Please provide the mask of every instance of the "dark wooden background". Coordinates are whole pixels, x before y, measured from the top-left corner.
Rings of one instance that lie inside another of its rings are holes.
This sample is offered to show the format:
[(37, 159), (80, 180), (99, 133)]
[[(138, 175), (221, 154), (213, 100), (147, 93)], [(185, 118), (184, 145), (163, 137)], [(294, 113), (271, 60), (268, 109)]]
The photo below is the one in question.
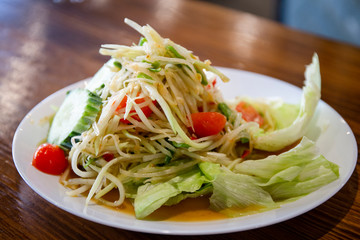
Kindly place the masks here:
[[(40, 101), (50, 94), (72, 83), (93, 75), (106, 59), (98, 53), (99, 46), (104, 43), (130, 44), (138, 41), (139, 35), (123, 23), (125, 16), (141, 24), (149, 24), (163, 35), (192, 50), (202, 59), (211, 59), (213, 65), (230, 67), (260, 73), (278, 78), (298, 86), (302, 86), (304, 66), (310, 62), (312, 54), (316, 51), (320, 58), (322, 77), (322, 99), (343, 116), (350, 126), (359, 142), (360, 130), (360, 49), (355, 47), (292, 30), (281, 25), (252, 15), (203, 2), (183, 0), (155, 0), (151, 1), (139, 0), (85, 0), (81, 3), (71, 3), (67, 0), (57, 4), (50, 0), (0, 0), (0, 187), (0, 239), (165, 239), (170, 237), (159, 235), (138, 233), (100, 225), (72, 215), (50, 204), (30, 189), (17, 172), (12, 159), (11, 145), (15, 130), (23, 117)], [(171, 236), (171, 239), (351, 239), (360, 238), (360, 220), (359, 171), (359, 163), (348, 183), (332, 198), (320, 206), (298, 217), (278, 224), (249, 231), (211, 236)]]

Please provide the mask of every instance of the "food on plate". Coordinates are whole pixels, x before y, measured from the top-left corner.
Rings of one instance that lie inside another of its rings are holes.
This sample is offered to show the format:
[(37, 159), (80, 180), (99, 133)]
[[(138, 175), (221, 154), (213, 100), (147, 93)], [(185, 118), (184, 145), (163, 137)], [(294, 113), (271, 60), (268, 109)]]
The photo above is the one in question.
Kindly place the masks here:
[[(242, 215), (240, 209), (256, 206), (262, 211), (275, 208), (286, 201), (295, 200), (339, 178), (338, 166), (324, 158), (317, 150), (314, 142), (304, 136), (320, 99), (321, 82), (318, 56), (314, 54), (311, 64), (306, 67), (305, 80), (301, 102), (297, 105), (284, 103), (280, 101), (267, 101), (243, 97), (229, 100), (222, 94), (217, 86), (217, 81), (229, 82), (227, 77), (211, 65), (210, 60), (202, 61), (190, 51), (168, 39), (161, 37), (150, 25), (141, 26), (126, 18), (126, 23), (142, 35), (139, 43), (129, 46), (110, 44), (102, 45), (99, 53), (110, 56), (110, 60), (97, 72), (84, 89), (70, 90), (52, 121), (47, 140), (50, 145), (62, 147), (70, 165), (63, 175), (62, 181), (71, 196), (86, 194), (86, 205), (93, 199), (100, 203), (114, 207), (121, 206), (126, 198), (133, 203), (136, 218), (143, 219), (161, 207), (175, 205), (185, 199), (208, 195), (211, 209), (232, 216)], [(115, 192), (118, 196), (115, 201), (109, 200), (106, 196)]]

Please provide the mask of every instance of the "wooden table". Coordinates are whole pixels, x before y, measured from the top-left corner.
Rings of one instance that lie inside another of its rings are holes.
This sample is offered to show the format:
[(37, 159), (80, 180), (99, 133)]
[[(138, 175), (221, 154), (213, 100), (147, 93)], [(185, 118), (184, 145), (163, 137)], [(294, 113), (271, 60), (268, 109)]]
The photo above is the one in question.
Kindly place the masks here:
[[(322, 77), (322, 99), (339, 112), (351, 127), (358, 141), (360, 136), (360, 49), (352, 46), (324, 39), (289, 29), (279, 24), (248, 14), (197, 1), (165, 0), (146, 1), (138, 0), (109, 0), (105, 1), (85, 0), (81, 3), (71, 3), (65, 0), (60, 3), (49, 0), (0, 0), (0, 7), (0, 142), (0, 219), (0, 239), (166, 239), (168, 236), (139, 233), (103, 226), (72, 215), (50, 204), (35, 193), (22, 179), (15, 168), (11, 152), (13, 134), (21, 120), (31, 108), (48, 95), (72, 83), (93, 75), (106, 59), (97, 53), (101, 43), (109, 43), (130, 44), (138, 41), (139, 35), (123, 23), (124, 16), (143, 24), (150, 24), (163, 35), (192, 50), (202, 59), (211, 59), (213, 65), (230, 67), (260, 73), (278, 78), (298, 86), (302, 86), (304, 66), (310, 62), (313, 52), (317, 52), (320, 58)], [(358, 163), (354, 173), (346, 185), (332, 198), (320, 206), (296, 218), (271, 226), (249, 231), (213, 236), (186, 237), (190, 239), (255, 239), (259, 238), (292, 239), (354, 239), (360, 237), (360, 202), (359, 179), (360, 167)], [(182, 239), (177, 236), (171, 239)]]

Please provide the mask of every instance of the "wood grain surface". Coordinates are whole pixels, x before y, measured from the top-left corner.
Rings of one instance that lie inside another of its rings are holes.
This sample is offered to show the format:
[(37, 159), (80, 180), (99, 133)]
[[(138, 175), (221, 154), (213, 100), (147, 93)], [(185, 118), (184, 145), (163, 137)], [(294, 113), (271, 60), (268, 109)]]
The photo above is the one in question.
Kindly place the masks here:
[[(169, 0), (86, 0), (80, 2), (41, 0), (0, 0), (0, 202), (0, 239), (168, 239), (168, 236), (133, 232), (100, 225), (72, 215), (50, 204), (38, 195), (22, 180), (15, 167), (12, 157), (12, 141), (16, 128), (27, 112), (48, 95), (72, 83), (93, 75), (106, 59), (97, 52), (101, 44), (106, 43), (132, 44), (138, 42), (139, 35), (123, 23), (125, 16), (141, 24), (150, 24), (162, 35), (169, 38), (191, 50), (202, 59), (211, 59), (213, 65), (230, 67), (260, 73), (278, 78), (298, 86), (302, 85), (304, 68), (311, 60), (312, 52), (317, 52), (320, 58), (322, 77), (322, 99), (335, 109), (349, 123), (359, 143), (360, 132), (360, 49), (349, 45), (324, 39), (290, 29), (277, 23), (248, 14), (200, 1)], [(287, 221), (263, 228), (241, 232), (211, 236), (171, 236), (171, 239), (346, 239), (360, 239), (360, 211), (359, 176), (360, 168), (358, 163), (356, 169), (347, 184), (332, 198), (323, 204), (307, 213)]]

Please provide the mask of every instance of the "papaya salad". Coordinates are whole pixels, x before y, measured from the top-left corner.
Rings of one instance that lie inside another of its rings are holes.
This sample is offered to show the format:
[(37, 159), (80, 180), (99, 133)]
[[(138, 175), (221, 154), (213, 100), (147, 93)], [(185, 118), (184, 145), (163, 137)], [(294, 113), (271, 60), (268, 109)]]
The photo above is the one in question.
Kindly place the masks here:
[[(175, 205), (185, 199), (205, 196), (209, 197), (209, 208), (232, 217), (240, 216), (241, 212), (235, 210), (259, 205), (262, 211), (277, 208), (284, 202), (291, 201), (314, 191), (339, 178), (338, 166), (324, 158), (318, 151), (313, 141), (304, 136), (308, 128), (320, 98), (321, 82), (318, 56), (314, 54), (310, 65), (306, 66), (304, 86), (300, 103), (296, 104), (247, 98), (224, 99), (217, 85), (217, 81), (229, 82), (228, 78), (210, 64), (210, 60), (202, 61), (190, 51), (168, 39), (162, 37), (149, 25), (141, 26), (126, 18), (126, 23), (142, 35), (138, 44), (130, 46), (107, 44), (101, 46), (100, 53), (111, 58), (84, 87), (69, 91), (54, 117), (49, 130), (46, 144), (41, 145), (34, 154), (33, 165), (42, 171), (53, 174), (62, 174), (61, 181), (70, 196), (86, 196), (85, 206), (92, 200), (111, 207), (121, 206), (127, 198), (133, 205), (136, 218), (143, 219), (161, 207)], [(115, 193), (117, 198), (113, 201), (105, 196)]]

